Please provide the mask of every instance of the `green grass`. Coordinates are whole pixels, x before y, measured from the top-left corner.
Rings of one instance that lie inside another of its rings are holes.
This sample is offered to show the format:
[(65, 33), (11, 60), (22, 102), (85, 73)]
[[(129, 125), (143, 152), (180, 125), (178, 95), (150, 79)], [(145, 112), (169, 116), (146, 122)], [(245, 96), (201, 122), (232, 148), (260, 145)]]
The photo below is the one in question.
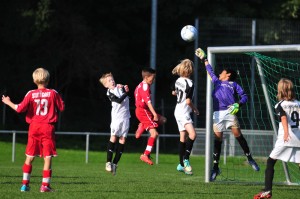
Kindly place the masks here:
[[(17, 144), (16, 149), (16, 160), (13, 164), (11, 161), (11, 143), (0, 142), (0, 198), (60, 198), (66, 199), (71, 198), (144, 198), (158, 198), (171, 199), (194, 198), (213, 199), (220, 198), (224, 199), (228, 198), (251, 199), (264, 185), (255, 183), (226, 183), (221, 181), (214, 183), (204, 183), (204, 157), (191, 157), (194, 175), (190, 176), (177, 172), (176, 168), (178, 161), (177, 155), (160, 154), (159, 159), (159, 164), (152, 166), (146, 165), (139, 160), (139, 153), (124, 153), (118, 167), (117, 175), (113, 176), (104, 169), (106, 157), (105, 152), (90, 152), (89, 157), (89, 163), (85, 164), (85, 151), (67, 150), (58, 149), (59, 156), (53, 159), (53, 176), (51, 184), (56, 191), (52, 193), (39, 193), (39, 187), (40, 187), (43, 162), (42, 158), (37, 158), (33, 164), (33, 170), (31, 180), (31, 192), (20, 193), (20, 188), (22, 176), (22, 167), (25, 156), (24, 155), (25, 146), (21, 144)], [(299, 194), (300, 186), (274, 185), (273, 198), (294, 198)]]

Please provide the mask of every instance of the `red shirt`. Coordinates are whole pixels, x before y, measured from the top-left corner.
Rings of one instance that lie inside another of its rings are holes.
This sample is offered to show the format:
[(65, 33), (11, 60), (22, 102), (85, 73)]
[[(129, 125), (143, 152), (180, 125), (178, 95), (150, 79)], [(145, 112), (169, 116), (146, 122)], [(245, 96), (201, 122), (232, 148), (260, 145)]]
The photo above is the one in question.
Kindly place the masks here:
[(147, 109), (149, 109), (147, 104), (150, 102), (151, 102), (151, 94), (150, 85), (146, 83), (143, 81), (137, 86), (134, 93), (135, 97), (135, 103), (136, 107)]
[(57, 111), (63, 111), (64, 109), (64, 103), (60, 95), (55, 91), (56, 90), (44, 88), (46, 89), (38, 89), (29, 91), (26, 95), (21, 103), (17, 105), (17, 109), (16, 110), (18, 113), (23, 112), (27, 112), (26, 115), (26, 122), (30, 124), (30, 123), (34, 122), (41, 123), (53, 123), (57, 122), (58, 114), (57, 116)]

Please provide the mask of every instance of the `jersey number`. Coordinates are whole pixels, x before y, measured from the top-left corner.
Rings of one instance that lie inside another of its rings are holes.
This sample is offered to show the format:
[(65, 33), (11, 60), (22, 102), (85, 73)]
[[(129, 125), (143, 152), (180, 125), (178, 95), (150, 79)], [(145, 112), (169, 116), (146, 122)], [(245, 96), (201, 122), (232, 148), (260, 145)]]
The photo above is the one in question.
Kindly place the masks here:
[(298, 128), (299, 126), (299, 113), (295, 111), (294, 110), (291, 114), (291, 120), (297, 124), (291, 126), (291, 128)]
[(37, 103), (36, 115), (38, 115), (45, 116), (48, 112), (48, 100), (46, 99), (37, 99), (33, 100)]
[(176, 88), (177, 98), (177, 103), (181, 103), (182, 102), (183, 92), (184, 91), (177, 89), (179, 88)]

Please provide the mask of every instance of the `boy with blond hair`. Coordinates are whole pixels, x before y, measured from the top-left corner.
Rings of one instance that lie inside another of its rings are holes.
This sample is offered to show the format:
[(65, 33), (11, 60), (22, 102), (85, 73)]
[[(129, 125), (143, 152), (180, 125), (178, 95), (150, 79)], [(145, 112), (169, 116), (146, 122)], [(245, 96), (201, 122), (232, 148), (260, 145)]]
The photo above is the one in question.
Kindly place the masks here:
[(147, 132), (148, 130), (150, 134), (145, 151), (140, 157), (140, 160), (150, 165), (154, 165), (151, 159), (150, 160), (150, 155), (156, 139), (158, 135), (156, 128), (160, 125), (164, 124), (166, 122), (166, 118), (156, 113), (151, 101), (151, 92), (150, 87), (153, 83), (155, 79), (156, 75), (156, 71), (151, 68), (144, 68), (142, 71), (142, 76), (143, 80), (136, 88), (134, 93), (136, 110), (135, 109), (136, 116), (140, 123), (138, 129), (136, 133), (136, 138), (140, 138), (142, 133), (146, 130)]
[[(113, 175), (116, 175), (116, 170), (120, 159), (124, 150), (125, 141), (129, 130), (130, 122), (129, 98), (128, 95), (129, 89), (127, 85), (116, 84), (113, 77), (112, 73), (103, 74), (99, 81), (107, 90), (107, 95), (112, 104), (111, 117), (111, 136), (107, 148), (107, 160), (105, 168), (107, 172), (112, 172)], [(119, 143), (115, 147), (118, 137)], [(114, 158), (112, 161), (114, 151), (116, 151), (115, 154)]]
[(26, 148), (26, 159), (23, 168), (23, 177), (21, 189), (21, 192), (26, 192), (30, 190), (29, 184), (30, 182), (30, 177), (32, 170), (32, 163), (36, 156), (44, 157), (44, 162), (42, 184), (40, 188), (40, 192), (52, 192), (53, 190), (50, 186), (50, 182), (52, 175), (52, 157), (57, 156), (55, 141), (55, 128), (54, 124), (57, 122), (58, 116), (57, 111), (64, 111), (64, 103), (60, 95), (53, 89), (49, 89), (47, 88), (50, 78), (49, 72), (43, 68), (38, 68), (32, 73), (33, 81), (37, 86), (37, 89), (29, 91), (20, 104), (15, 104), (11, 102), (10, 97), (2, 95), (2, 102), (9, 106), (18, 113), (26, 112), (26, 121), (29, 125), (28, 138), (28, 142)]
[(177, 167), (177, 171), (183, 172), (188, 175), (192, 175), (192, 168), (190, 164), (189, 158), (193, 147), (193, 144), (196, 138), (196, 134), (191, 117), (191, 111), (198, 115), (199, 115), (199, 111), (193, 103), (192, 101), (194, 92), (194, 88), (193, 81), (189, 78), (193, 72), (193, 62), (188, 59), (183, 59), (172, 71), (172, 75), (179, 75), (179, 78), (176, 80), (172, 94), (177, 96), (177, 102), (174, 113), (178, 127), (180, 135), (179, 150), (179, 158), (180, 162)]

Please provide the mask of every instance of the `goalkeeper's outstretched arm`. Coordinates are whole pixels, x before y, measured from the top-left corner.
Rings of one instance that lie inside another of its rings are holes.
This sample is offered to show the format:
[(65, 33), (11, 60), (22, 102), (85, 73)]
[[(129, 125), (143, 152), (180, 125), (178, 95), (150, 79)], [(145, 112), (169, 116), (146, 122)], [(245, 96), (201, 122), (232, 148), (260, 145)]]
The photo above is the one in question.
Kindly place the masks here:
[(213, 70), (211, 66), (206, 58), (206, 55), (204, 51), (200, 48), (198, 48), (197, 50), (196, 48), (195, 55), (201, 59), (202, 63), (204, 62), (207, 72), (209, 76), (213, 83), (217, 83), (215, 82), (219, 81), (219, 78), (215, 75)]
[(207, 59), (205, 58), (207, 57), (205, 51), (200, 48), (197, 48), (195, 52), (195, 55), (200, 58), (201, 61), (204, 62), (204, 63), (206, 67), (209, 63)]

